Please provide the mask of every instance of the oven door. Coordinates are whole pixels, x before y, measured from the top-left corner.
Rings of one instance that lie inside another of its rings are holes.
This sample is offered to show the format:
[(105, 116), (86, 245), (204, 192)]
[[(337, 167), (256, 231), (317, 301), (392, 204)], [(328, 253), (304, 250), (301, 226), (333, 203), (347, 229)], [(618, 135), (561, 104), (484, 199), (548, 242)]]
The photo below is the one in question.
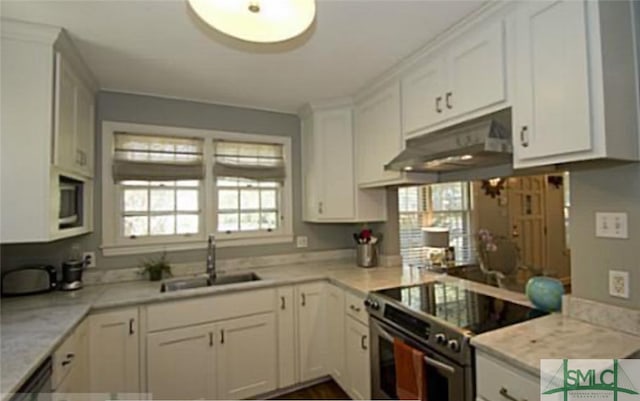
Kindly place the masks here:
[(398, 399), (396, 391), (396, 377), (393, 338), (398, 338), (407, 344), (423, 352), (425, 356), (423, 361), (425, 370), (427, 394), (428, 401), (472, 401), (472, 392), (470, 387), (473, 386), (470, 369), (464, 367), (424, 347), (406, 335), (387, 324), (381, 322), (371, 317), (370, 321), (371, 341), (372, 399)]

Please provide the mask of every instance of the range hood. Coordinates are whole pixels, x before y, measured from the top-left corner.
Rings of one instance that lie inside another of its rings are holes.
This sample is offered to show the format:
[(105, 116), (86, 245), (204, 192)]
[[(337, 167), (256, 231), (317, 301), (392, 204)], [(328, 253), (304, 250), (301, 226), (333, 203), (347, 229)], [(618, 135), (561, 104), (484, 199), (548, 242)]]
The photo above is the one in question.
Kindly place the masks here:
[(385, 170), (419, 172), (438, 172), (443, 173), (469, 169), (502, 165), (512, 165), (511, 118), (511, 109), (505, 109), (473, 120), (407, 140), (405, 149), (385, 166)]

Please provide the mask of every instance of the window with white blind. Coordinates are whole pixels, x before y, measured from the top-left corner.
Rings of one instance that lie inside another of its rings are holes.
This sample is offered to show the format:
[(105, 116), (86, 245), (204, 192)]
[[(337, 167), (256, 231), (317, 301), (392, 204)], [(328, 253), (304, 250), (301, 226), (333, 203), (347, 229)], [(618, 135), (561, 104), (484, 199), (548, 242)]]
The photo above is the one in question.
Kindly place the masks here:
[(281, 190), (286, 177), (282, 145), (278, 144), (252, 143), (224, 141), (215, 141), (214, 170), (216, 193), (218, 202), (217, 215), (217, 232), (226, 235), (231, 235), (235, 233), (268, 232), (277, 232), (281, 227), (280, 223), (283, 218), (280, 207), (281, 201)]
[(458, 182), (428, 185), (398, 188), (399, 204), (400, 246), (404, 262), (408, 264), (421, 265), (426, 263), (426, 250), (423, 244), (422, 228), (429, 227), (441, 227), (449, 229), (450, 245), (455, 247), (456, 259), (462, 261), (470, 261), (474, 259), (473, 244), (473, 235), (470, 225), (470, 188), (468, 182)]
[(291, 166), (286, 163), (291, 157), (290, 139), (286, 137), (232, 133), (109, 122), (105, 122), (103, 128), (103, 249), (107, 255), (203, 248), (208, 233), (216, 233), (219, 246), (262, 244), (292, 241)]

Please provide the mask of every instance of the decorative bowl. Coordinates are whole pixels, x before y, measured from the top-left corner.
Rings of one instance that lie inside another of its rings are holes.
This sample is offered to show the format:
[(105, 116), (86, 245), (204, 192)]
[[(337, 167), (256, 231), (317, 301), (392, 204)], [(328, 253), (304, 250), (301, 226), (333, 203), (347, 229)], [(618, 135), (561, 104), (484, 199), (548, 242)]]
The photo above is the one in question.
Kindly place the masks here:
[(546, 311), (551, 312), (560, 310), (562, 305), (562, 296), (564, 293), (564, 287), (561, 281), (548, 277), (539, 276), (539, 277), (530, 278), (526, 285), (526, 295), (536, 308)]

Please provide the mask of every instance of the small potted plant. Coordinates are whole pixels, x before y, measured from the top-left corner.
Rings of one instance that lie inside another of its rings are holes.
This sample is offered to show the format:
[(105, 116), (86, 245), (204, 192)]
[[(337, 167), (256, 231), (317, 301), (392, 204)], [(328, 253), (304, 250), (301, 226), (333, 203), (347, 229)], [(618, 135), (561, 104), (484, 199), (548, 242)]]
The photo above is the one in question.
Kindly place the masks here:
[(150, 281), (161, 281), (165, 272), (169, 277), (172, 276), (170, 263), (168, 261), (166, 256), (166, 252), (163, 252), (159, 259), (150, 258), (143, 262), (142, 267), (142, 273), (148, 273)]

